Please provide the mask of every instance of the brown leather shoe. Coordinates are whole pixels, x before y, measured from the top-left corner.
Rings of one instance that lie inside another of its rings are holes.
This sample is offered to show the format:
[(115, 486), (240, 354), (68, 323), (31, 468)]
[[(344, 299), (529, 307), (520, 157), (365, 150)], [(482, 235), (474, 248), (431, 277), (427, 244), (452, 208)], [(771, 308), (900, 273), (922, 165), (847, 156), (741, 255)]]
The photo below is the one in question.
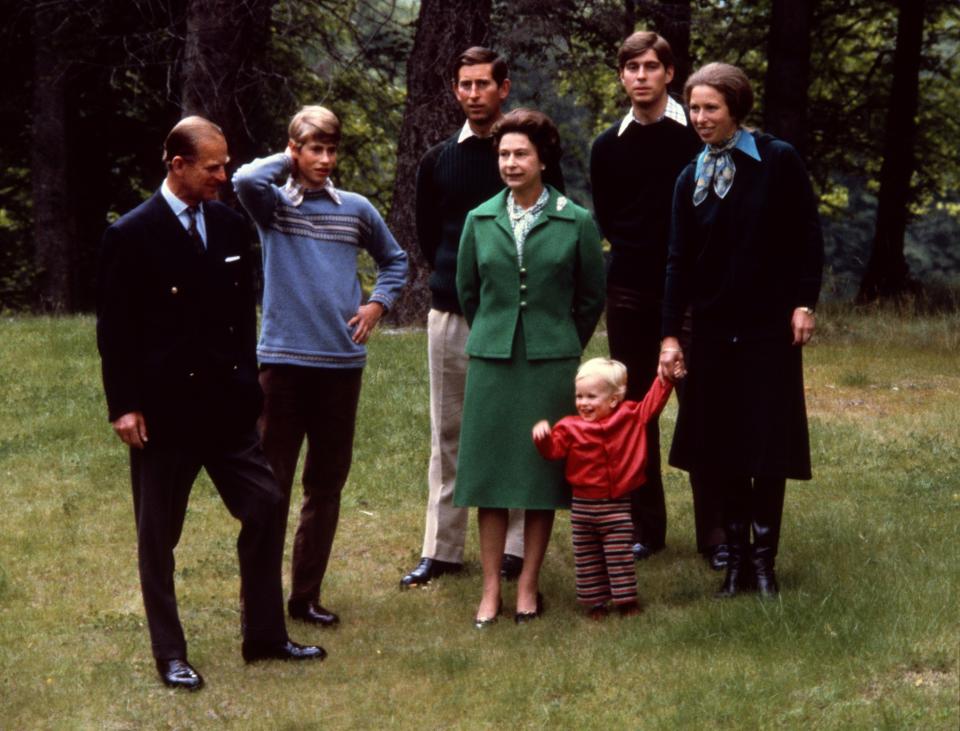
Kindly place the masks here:
[(288, 602), (288, 613), (292, 618), (324, 627), (329, 627), (338, 624), (340, 620), (338, 615), (322, 606), (316, 602)]

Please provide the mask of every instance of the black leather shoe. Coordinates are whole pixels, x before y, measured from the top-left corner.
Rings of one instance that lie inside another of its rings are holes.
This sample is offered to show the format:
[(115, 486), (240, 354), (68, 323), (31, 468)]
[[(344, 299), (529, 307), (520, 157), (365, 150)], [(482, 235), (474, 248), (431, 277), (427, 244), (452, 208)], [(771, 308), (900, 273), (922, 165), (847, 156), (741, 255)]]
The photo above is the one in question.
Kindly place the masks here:
[(725, 569), (729, 559), (729, 550), (727, 544), (717, 544), (709, 548), (706, 553), (705, 557), (711, 569), (718, 571)]
[(164, 684), (174, 688), (181, 688), (192, 691), (199, 690), (205, 684), (201, 675), (184, 659), (160, 659), (156, 660), (157, 669)]
[(540, 617), (544, 611), (544, 606), (543, 595), (539, 592), (537, 593), (536, 608), (534, 612), (516, 612), (514, 619), (516, 624), (525, 624)]
[(664, 549), (664, 544), (656, 547), (649, 546), (642, 543), (635, 543), (632, 547), (633, 556), (635, 561), (639, 561), (648, 559), (656, 553)]
[(288, 602), (288, 613), (292, 618), (325, 627), (329, 627), (339, 623), (339, 616), (315, 602)]
[(474, 623), (475, 629), (484, 629), (496, 623), (499, 616), (502, 614), (503, 602), (501, 597), (499, 602), (497, 611), (495, 615), (491, 617), (475, 617)]
[(516, 580), (522, 571), (523, 567), (523, 558), (515, 555), (504, 553), (502, 559), (500, 574), (502, 579), (509, 581)]
[(242, 657), (248, 663), (268, 659), (291, 660), (322, 660), (328, 655), (322, 647), (310, 645), (303, 645), (287, 640), (286, 642), (275, 644), (264, 644), (249, 642), (244, 642), (242, 646)]
[(462, 570), (462, 564), (442, 561), (424, 557), (413, 570), (400, 580), (400, 585), (401, 589), (416, 586), (420, 586), (428, 584), (432, 579), (445, 574), (453, 573), (457, 573)]

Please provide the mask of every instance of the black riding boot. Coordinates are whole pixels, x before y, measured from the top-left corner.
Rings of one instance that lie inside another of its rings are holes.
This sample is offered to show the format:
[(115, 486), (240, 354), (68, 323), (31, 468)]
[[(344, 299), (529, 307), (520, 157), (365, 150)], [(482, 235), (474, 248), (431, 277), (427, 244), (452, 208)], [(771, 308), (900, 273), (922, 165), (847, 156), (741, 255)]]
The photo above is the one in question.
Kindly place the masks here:
[(774, 566), (778, 548), (785, 490), (785, 479), (755, 479), (751, 506), (753, 535), (754, 541), (751, 561), (756, 579), (757, 590), (764, 597), (776, 597), (779, 592)]
[(716, 596), (720, 598), (732, 597), (740, 592), (751, 588), (752, 568), (750, 562), (750, 490), (751, 486), (750, 479), (746, 477), (727, 477), (722, 484), (722, 510), (728, 548), (728, 555), (725, 578)]
[(726, 529), (728, 542), (728, 554), (725, 577), (719, 591), (714, 595), (718, 598), (729, 598), (748, 588), (750, 584), (749, 541), (749, 524), (745, 521), (727, 522)]

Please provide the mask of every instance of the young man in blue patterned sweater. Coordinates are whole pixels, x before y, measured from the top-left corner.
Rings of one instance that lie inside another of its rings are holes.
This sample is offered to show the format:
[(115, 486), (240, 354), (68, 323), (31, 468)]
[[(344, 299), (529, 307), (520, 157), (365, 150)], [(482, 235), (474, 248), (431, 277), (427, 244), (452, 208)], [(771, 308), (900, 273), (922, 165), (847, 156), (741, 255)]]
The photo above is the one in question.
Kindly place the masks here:
[[(266, 399), (260, 425), (264, 451), (286, 497), (286, 519), (294, 474), (304, 437), (308, 444), (303, 473), (304, 496), (294, 543), (291, 591), (288, 602), (289, 616), (323, 626), (335, 625), (340, 618), (320, 604), (320, 591), (338, 521), (341, 492), (351, 465), (355, 419), (366, 355), (365, 343), (384, 312), (392, 306), (407, 278), (407, 258), (373, 206), (364, 196), (336, 189), (329, 178), (336, 165), (341, 123), (331, 111), (321, 106), (306, 106), (293, 117), (289, 126), (289, 142), (286, 151), (243, 165), (232, 178), (239, 200), (256, 223), (263, 249), (264, 285), (262, 326), (257, 352), (261, 366), (260, 381)], [(379, 267), (374, 290), (364, 305), (357, 275), (357, 253), (365, 249)]]

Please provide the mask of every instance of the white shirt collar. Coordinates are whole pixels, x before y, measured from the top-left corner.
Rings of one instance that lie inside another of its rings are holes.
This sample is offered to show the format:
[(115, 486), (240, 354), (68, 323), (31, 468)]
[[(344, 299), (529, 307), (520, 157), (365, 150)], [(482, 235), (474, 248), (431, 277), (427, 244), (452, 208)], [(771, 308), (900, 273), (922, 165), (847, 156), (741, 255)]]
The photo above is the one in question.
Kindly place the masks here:
[[(281, 191), (290, 203), (295, 207), (299, 207), (303, 201), (305, 189), (291, 177), (288, 177), (287, 181), (281, 189)], [(336, 205), (342, 205), (342, 199), (329, 176), (320, 190), (326, 193)]]
[[(166, 179), (164, 179), (161, 186), (161, 194), (176, 216), (179, 218), (189, 206), (188, 204), (175, 195), (169, 187)], [(202, 213), (202, 206), (198, 206), (198, 211)]]
[(463, 142), (467, 139), (472, 136), (477, 136), (470, 126), (468, 121), (466, 121), (461, 129), (458, 139), (458, 144)]
[[(191, 224), (189, 215), (187, 211), (191, 206), (175, 195), (169, 187), (165, 178), (160, 189), (163, 197), (185, 230), (189, 230)], [(196, 207), (196, 227), (202, 241), (206, 244), (207, 240), (207, 235), (205, 223), (204, 207), (201, 201)]]
[(489, 135), (486, 137), (481, 137), (470, 127), (468, 119), (461, 129), (457, 140), (458, 144), (463, 142), (470, 137), (476, 137), (479, 139), (488, 139)]
[[(667, 94), (667, 103), (663, 115), (656, 121), (658, 122), (665, 118), (669, 118), (683, 126), (687, 126), (687, 119), (682, 106), (672, 97)], [(632, 122), (644, 124), (635, 118), (632, 107), (621, 121), (617, 135), (621, 136)]]

